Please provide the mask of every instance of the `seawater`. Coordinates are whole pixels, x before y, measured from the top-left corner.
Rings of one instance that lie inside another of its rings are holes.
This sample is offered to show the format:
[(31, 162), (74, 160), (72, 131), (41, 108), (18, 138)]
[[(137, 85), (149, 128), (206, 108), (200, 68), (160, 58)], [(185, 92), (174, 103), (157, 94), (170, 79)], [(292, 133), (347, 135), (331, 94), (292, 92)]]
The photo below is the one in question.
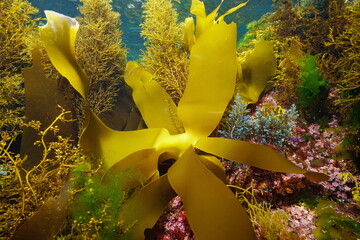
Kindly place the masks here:
[[(142, 22), (142, 3), (147, 0), (113, 0), (112, 4), (114, 11), (119, 12), (121, 16), (123, 36), (122, 40), (128, 49), (127, 60), (133, 60), (138, 59), (142, 49), (144, 48), (144, 40), (140, 35), (140, 25)], [(225, 20), (228, 22), (235, 21), (238, 26), (238, 40), (247, 32), (246, 26), (249, 22), (260, 19), (265, 13), (273, 11), (272, 5), (274, 1), (270, 0), (249, 0), (247, 5), (229, 16)], [(81, 16), (80, 15), (78, 8), (81, 4), (80, 0), (30, 0), (28, 1), (40, 10), (40, 16), (45, 18), (44, 10), (51, 10), (73, 17)], [(179, 15), (179, 21), (183, 21), (187, 17), (191, 16), (190, 12), (191, 0), (181, 0), (179, 2), (174, 0), (174, 6), (177, 10)], [(245, 2), (244, 0), (225, 0), (222, 5), (218, 13), (221, 14), (240, 3)], [(219, 0), (204, 0), (205, 5), (208, 13), (218, 6), (221, 1)]]

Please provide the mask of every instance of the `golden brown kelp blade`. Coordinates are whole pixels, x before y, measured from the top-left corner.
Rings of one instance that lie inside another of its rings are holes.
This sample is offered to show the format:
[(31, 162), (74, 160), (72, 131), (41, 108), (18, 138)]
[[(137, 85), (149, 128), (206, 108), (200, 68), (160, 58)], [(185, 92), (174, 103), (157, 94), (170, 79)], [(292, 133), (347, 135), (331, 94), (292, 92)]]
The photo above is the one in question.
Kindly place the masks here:
[(132, 94), (135, 101), (148, 128), (165, 128), (172, 134), (180, 133), (184, 131), (177, 113), (176, 105), (164, 89), (160, 85), (158, 82), (153, 79), (153, 75), (149, 73), (139, 66), (134, 62), (129, 62), (126, 67), (125, 78), (126, 82), (133, 90)]
[(62, 189), (60, 194), (58, 198), (50, 198), (35, 212), (33, 216), (26, 221), (15, 233), (12, 239), (15, 240), (30, 240), (28, 239), (45, 240), (52, 239), (56, 236), (66, 219), (67, 209), (69, 204), (69, 200), (70, 194), (68, 191), (73, 185), (73, 181), (69, 180)]
[(324, 174), (308, 171), (297, 166), (291, 162), (286, 158), (276, 151), (270, 148), (265, 146), (244, 141), (222, 138), (202, 138), (194, 145), (199, 149), (208, 153), (233, 161), (243, 164), (254, 166), (259, 168), (277, 172), (292, 173), (304, 174), (312, 180), (318, 182), (327, 180), (329, 177)]
[(156, 176), (158, 177), (158, 169), (157, 171), (159, 154), (154, 147), (150, 149), (143, 149), (135, 152), (127, 156), (119, 161), (110, 168), (105, 174), (104, 179), (111, 177), (111, 175), (115, 173), (133, 169), (133, 168), (140, 172), (145, 179), (149, 179)]
[(183, 201), (189, 222), (193, 231), (198, 239), (210, 240), (229, 239), (256, 239), (251, 223), (246, 212), (232, 193), (227, 186), (210, 171), (206, 167), (200, 159), (201, 157), (196, 154), (191, 146), (169, 170), (169, 180), (171, 185)]
[[(23, 73), (25, 89), (25, 122), (28, 122), (32, 120), (40, 121), (43, 125), (48, 126), (58, 114), (57, 109), (57, 103), (56, 99), (57, 85), (56, 81), (50, 81), (45, 75), (43, 66), (42, 66), (40, 54), (38, 50), (33, 50), (33, 66), (29, 68), (24, 69)], [(39, 136), (35, 130), (30, 128), (24, 128), (21, 146), (21, 153), (22, 157), (28, 156), (24, 164), (26, 168), (36, 165), (40, 160), (42, 158), (43, 150), (37, 146), (33, 146), (35, 141), (39, 140)]]
[(75, 57), (75, 42), (76, 36), (79, 26), (78, 22), (74, 19), (52, 11), (44, 11), (48, 20), (46, 25), (39, 28), (40, 35), (45, 45), (47, 53), (52, 63), (59, 72), (61, 74), (68, 79), (71, 84), (80, 94), (85, 100), (87, 97), (90, 83), (85, 73), (76, 62)]
[(109, 168), (129, 155), (137, 151), (144, 149), (149, 149), (154, 147), (156, 142), (160, 135), (167, 134), (166, 129), (145, 129), (134, 131), (118, 131), (108, 128), (94, 113), (90, 112), (89, 115), (89, 124), (81, 136), (80, 143), (86, 154), (93, 155), (103, 159), (105, 164)]
[(275, 58), (273, 50), (273, 44), (264, 40), (259, 40), (255, 45), (254, 50), (245, 56), (245, 60), (237, 64), (241, 65), (242, 71), (237, 88), (237, 92), (240, 94), (243, 99), (250, 103), (254, 103), (258, 101), (260, 95), (265, 88), (268, 82), (275, 74), (277, 67)]
[[(91, 154), (103, 158), (108, 168), (117, 162), (132, 153), (138, 150), (150, 148), (154, 145), (154, 142), (162, 131), (161, 129), (148, 129), (131, 132), (122, 132), (111, 129), (104, 124), (87, 106), (86, 109), (86, 117), (84, 129), (80, 139), (80, 144), (86, 153)], [(41, 37), (44, 43), (50, 59), (60, 74), (67, 78), (72, 86), (86, 99), (89, 86), (89, 81), (84, 71), (80, 68), (75, 59), (74, 52), (74, 46), (78, 25), (76, 20), (61, 14), (51, 11), (46, 11), (48, 22), (46, 25), (40, 28)], [(139, 136), (146, 136), (143, 141), (139, 142)]]
[[(41, 122), (42, 126), (49, 126), (55, 118), (59, 115), (60, 111), (58, 105), (65, 107), (65, 103), (64, 96), (59, 87), (59, 82), (48, 79), (45, 75), (42, 63), (39, 49), (35, 48), (32, 53), (33, 61), (33, 66), (23, 70), (23, 74), (25, 87), (25, 122), (27, 123), (32, 120)], [(22, 157), (27, 156), (27, 159), (24, 163), (24, 167), (29, 168), (37, 164), (42, 157), (43, 151), (40, 147), (34, 145), (34, 142), (39, 141), (39, 135), (35, 130), (29, 127), (24, 127), (21, 146), (21, 153)], [(71, 122), (60, 123), (60, 134), (65, 137), (66, 136), (76, 138), (77, 134), (75, 125)], [(55, 136), (47, 135), (47, 141), (55, 140)]]
[[(233, 95), (237, 71), (236, 56), (236, 23), (227, 24), (223, 21), (223, 17), (240, 8), (247, 3), (242, 3), (227, 12), (222, 16), (216, 19), (220, 5), (207, 16), (206, 13), (204, 3), (198, 0), (193, 0), (190, 10), (192, 14), (196, 15), (196, 27), (193, 20), (187, 19), (184, 31), (185, 41), (185, 45), (190, 51), (190, 62), (188, 79), (184, 94), (180, 100), (178, 108), (178, 113), (183, 123), (185, 130), (199, 136), (208, 136), (215, 128), (218, 124), (228, 103)], [(200, 119), (206, 119), (206, 121), (200, 121)]]
[[(179, 117), (183, 122), (186, 132), (172, 135), (164, 128), (152, 128), (136, 131), (120, 132), (107, 128), (92, 112), (88, 110), (88, 124), (81, 139), (82, 147), (99, 157), (103, 158), (109, 167), (113, 166), (115, 171), (120, 170), (125, 166), (133, 166), (143, 161), (150, 166), (140, 166), (151, 176), (157, 154), (166, 159), (172, 158), (178, 161), (168, 170), (169, 183), (165, 178), (166, 174), (152, 181), (137, 193), (119, 217), (125, 220), (125, 225), (128, 229), (129, 239), (143, 239), (144, 230), (154, 224), (173, 192), (171, 186), (183, 198), (191, 226), (199, 239), (237, 239), (241, 237), (253, 239), (254, 233), (245, 211), (225, 184), (223, 170), (213, 157), (198, 156), (194, 149), (194, 145), (204, 151), (215, 155), (226, 156), (227, 151), (235, 155), (231, 157), (242, 159), (237, 150), (239, 142), (234, 143), (224, 140), (218, 144), (206, 139), (218, 124), (228, 103), (233, 96), (237, 72), (236, 57), (236, 29), (235, 24), (227, 24), (223, 21), (213, 21), (216, 15), (212, 13), (210, 19), (205, 19), (201, 34), (199, 33), (191, 50), (191, 59), (190, 74), (187, 87), (178, 108)], [(260, 162), (259, 158), (269, 151), (265, 146), (258, 145), (250, 150), (257, 154), (254, 163)], [(197, 17), (202, 18), (206, 11), (199, 6)], [(134, 88), (144, 88), (143, 84), (135, 82)], [(136, 66), (130, 62), (129, 69), (136, 70)], [(147, 101), (142, 100), (141, 105), (145, 105)], [(244, 151), (250, 158), (249, 150)], [(161, 117), (168, 121), (165, 114)], [(142, 74), (132, 76), (143, 77)], [(146, 106), (139, 106), (140, 110)], [(134, 82), (137, 79), (128, 79)], [(51, 38), (43, 40), (51, 41)], [(259, 150), (265, 153), (257, 153)], [(295, 171), (301, 171), (294, 167)], [(304, 169), (302, 173), (308, 173)]]
[[(203, 32), (201, 36), (196, 40), (196, 44), (192, 48), (190, 58), (189, 76), (185, 91), (179, 103), (178, 109), (178, 113), (184, 125), (185, 130), (199, 136), (208, 136), (215, 129), (219, 122), (228, 103), (232, 97), (235, 85), (237, 67), (236, 64), (236, 24), (228, 24), (221, 22), (222, 23), (210, 25), (211, 29)], [(201, 121), (201, 119), (206, 119), (206, 121)]]
[(214, 156), (204, 155), (199, 158), (204, 165), (214, 174), (222, 181), (226, 184), (228, 183), (228, 181), (226, 173), (224, 167), (220, 161), (215, 157)]
[(148, 228), (152, 228), (156, 222), (171, 199), (176, 196), (176, 194), (169, 183), (168, 177), (167, 173), (159, 178), (151, 182), (138, 191), (135, 195), (124, 207), (124, 208), (120, 213), (120, 221), (124, 221), (125, 228), (129, 228), (122, 239), (133, 240), (140, 240), (144, 239), (144, 230)]

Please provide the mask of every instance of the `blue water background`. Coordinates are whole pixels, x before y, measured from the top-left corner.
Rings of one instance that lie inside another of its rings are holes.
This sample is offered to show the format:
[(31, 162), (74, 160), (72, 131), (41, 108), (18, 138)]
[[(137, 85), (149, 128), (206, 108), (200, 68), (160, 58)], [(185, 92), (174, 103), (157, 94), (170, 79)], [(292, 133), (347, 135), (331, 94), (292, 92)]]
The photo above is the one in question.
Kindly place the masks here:
[[(127, 60), (133, 60), (138, 59), (141, 54), (141, 50), (144, 49), (144, 41), (140, 34), (140, 25), (142, 21), (142, 10), (141, 5), (143, 0), (113, 0), (112, 4), (115, 11), (119, 12), (121, 16), (123, 36), (122, 39), (128, 49)], [(247, 32), (246, 26), (249, 22), (260, 19), (263, 14), (273, 11), (272, 6), (272, 0), (250, 0), (247, 5), (225, 19), (228, 22), (235, 21), (238, 25), (238, 40)], [(81, 4), (79, 0), (29, 0), (35, 7), (39, 8), (41, 16), (45, 18), (43, 11), (46, 10), (53, 10), (72, 17), (76, 17), (80, 15), (77, 7)], [(174, 1), (174, 5), (179, 14), (179, 21), (183, 21), (187, 17), (192, 16), (189, 12), (191, 0), (182, 0), (180, 4)], [(225, 0), (219, 12), (221, 14), (245, 0)], [(206, 7), (208, 13), (218, 6), (221, 0), (204, 0)]]

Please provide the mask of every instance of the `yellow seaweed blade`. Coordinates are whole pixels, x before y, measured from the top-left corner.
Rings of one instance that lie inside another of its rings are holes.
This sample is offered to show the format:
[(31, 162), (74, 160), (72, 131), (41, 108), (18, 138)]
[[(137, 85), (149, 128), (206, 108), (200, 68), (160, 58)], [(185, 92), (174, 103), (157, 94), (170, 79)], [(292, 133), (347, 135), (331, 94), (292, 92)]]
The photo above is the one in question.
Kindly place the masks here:
[(195, 27), (194, 20), (192, 17), (188, 17), (187, 19), (186, 17), (184, 24), (184, 28), (183, 32), (184, 32), (183, 36), (184, 40), (184, 48), (189, 54), (191, 51), (192, 47), (195, 43), (196, 42), (195, 33)]
[(107, 167), (110, 167), (122, 159), (135, 152), (144, 149), (153, 148), (161, 135), (170, 135), (165, 129), (145, 129), (133, 131), (117, 131), (109, 128), (105, 125), (102, 122), (93, 112), (89, 112), (89, 123), (87, 126), (80, 139), (80, 144), (86, 154), (93, 155), (100, 158), (103, 158)]
[(327, 180), (328, 176), (324, 174), (308, 171), (297, 166), (276, 151), (266, 146), (243, 141), (223, 138), (201, 138), (194, 146), (203, 151), (214, 155), (220, 157), (243, 164), (249, 165), (263, 169), (278, 172), (291, 173), (304, 174), (312, 180), (317, 182)]
[(151, 182), (137, 192), (128, 202), (120, 213), (120, 220), (128, 230), (125, 234), (121, 239), (134, 240), (141, 240), (145, 239), (144, 230), (148, 228), (152, 228), (160, 216), (170, 200), (176, 196), (176, 194), (169, 183), (167, 173), (159, 178)]
[(215, 240), (224, 239), (228, 240), (245, 239), (256, 239), (251, 223), (246, 212), (233, 194), (220, 179), (213, 174), (202, 162), (199, 156), (198, 157), (191, 146), (184, 154), (169, 170), (168, 175), (170, 184), (181, 198), (184, 204), (188, 219), (197, 239), (202, 240)]
[(273, 50), (273, 43), (263, 40), (259, 40), (255, 45), (255, 49), (245, 57), (245, 61), (241, 62), (242, 70), (242, 78), (240, 78), (237, 88), (238, 92), (244, 100), (250, 103), (254, 103), (258, 101), (260, 95), (265, 88), (268, 82), (275, 74), (277, 68), (276, 61)]
[(222, 164), (216, 157), (212, 156), (199, 156), (199, 158), (206, 167), (221, 180), (226, 184), (228, 183), (228, 181), (224, 167)]
[(17, 240), (40, 239), (54, 239), (58, 234), (61, 228), (64, 224), (67, 218), (68, 214), (67, 210), (69, 207), (69, 202), (71, 197), (70, 191), (73, 187), (74, 183), (72, 180), (68, 180), (64, 185), (61, 190), (57, 198), (50, 197), (35, 211), (33, 215), (28, 218), (15, 232), (13, 237), (9, 239)]
[(234, 7), (230, 9), (224, 14), (220, 16), (217, 20), (218, 21), (223, 21), (225, 16), (226, 16), (232, 13), (245, 6), (249, 1), (249, 0), (243, 3), (241, 3), (235, 7)]
[(182, 125), (179, 126), (180, 121), (177, 115), (177, 109), (175, 104), (171, 98), (159, 84), (158, 82), (153, 80), (151, 74), (133, 62), (128, 62), (125, 73), (125, 81), (133, 90), (132, 94), (135, 102), (146, 124), (150, 128), (165, 128), (172, 134), (180, 133), (183, 132)]
[(198, 136), (208, 136), (215, 129), (219, 122), (228, 103), (233, 96), (237, 72), (236, 55), (236, 24), (228, 24), (222, 22), (218, 24), (212, 24), (197, 40), (191, 51), (190, 58), (189, 76), (185, 91), (179, 103), (178, 110), (178, 114), (183, 124), (186, 131)]
[(196, 15), (196, 30), (195, 32), (196, 38), (199, 38), (203, 32), (207, 30), (213, 23), (214, 25), (214, 21), (217, 15), (217, 13), (223, 1), (223, 0), (221, 2), (217, 8), (213, 10), (210, 14), (206, 16), (206, 12), (204, 3), (201, 1), (197, 0), (193, 0), (192, 3), (190, 11), (192, 14)]
[(39, 27), (40, 36), (45, 45), (49, 57), (52, 63), (59, 72), (62, 75), (67, 78), (73, 87), (86, 99), (87, 94), (89, 87), (89, 81), (84, 71), (80, 68), (75, 59), (74, 50), (75, 52), (75, 41), (77, 32), (79, 25), (75, 19), (53, 11), (45, 11), (48, 22), (45, 26)]
[[(50, 126), (56, 117), (60, 115), (57, 106), (59, 98), (62, 94), (58, 94), (58, 86), (56, 81), (52, 81), (47, 78), (44, 72), (44, 67), (41, 61), (40, 48), (35, 48), (32, 52), (32, 56), (33, 62), (31, 67), (23, 69), (23, 74), (25, 89), (25, 122), (28, 122), (32, 120), (41, 122), (42, 126)], [(33, 143), (39, 140), (39, 136), (38, 132), (31, 128), (25, 127), (22, 134), (21, 141), (21, 146), (20, 153), (22, 158), (27, 158), (22, 167), (28, 170), (39, 164), (43, 154), (43, 148), (39, 148), (39, 146)], [(70, 133), (63, 132), (67, 125), (63, 124), (60, 129), (62, 131), (58, 134), (64, 137)], [(53, 141), (56, 139), (47, 137), (47, 141)]]
[(140, 172), (145, 179), (150, 179), (158, 174), (158, 160), (160, 153), (153, 148), (149, 149), (143, 149), (135, 152), (120, 160), (109, 169), (106, 174), (111, 176), (112, 173), (116, 173), (125, 171), (135, 169)]
[(204, 2), (203, 2), (199, 0), (192, 0), (191, 9), (190, 7), (190, 12), (198, 17), (202, 18), (206, 18), (206, 14)]

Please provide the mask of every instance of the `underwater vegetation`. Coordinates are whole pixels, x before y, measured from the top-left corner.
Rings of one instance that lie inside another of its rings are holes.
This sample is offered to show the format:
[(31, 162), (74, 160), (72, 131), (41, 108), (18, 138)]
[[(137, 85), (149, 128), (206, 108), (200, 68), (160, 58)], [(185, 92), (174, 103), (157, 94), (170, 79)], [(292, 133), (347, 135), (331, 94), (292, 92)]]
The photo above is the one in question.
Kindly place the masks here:
[[(260, 38), (259, 40), (255, 41), (253, 48), (247, 51), (241, 52), (238, 57), (238, 70), (236, 92), (238, 92), (242, 97), (245, 100), (249, 103), (256, 103), (258, 100), (261, 94), (267, 86), (267, 82), (275, 75), (276, 71), (276, 62), (272, 43), (264, 40)], [(259, 71), (260, 67), (263, 70)]]
[(125, 46), (121, 41), (122, 33), (120, 29), (121, 23), (119, 14), (113, 11), (111, 5), (112, 0), (104, 1), (103, 0), (91, 1), (83, 0), (79, 10), (82, 16), (78, 20), (80, 25), (78, 37), (76, 43), (76, 58), (80, 66), (84, 69), (90, 81), (89, 100), (90, 106), (97, 115), (112, 111), (118, 100), (120, 92), (124, 94), (120, 98), (125, 98), (125, 91), (120, 90), (125, 86), (123, 78), (126, 62), (125, 63), (126, 51)]
[(35, 27), (35, 23), (31, 16), (31, 14), (37, 13), (37, 9), (33, 7), (26, 1), (14, 0), (9, 1), (3, 1), (0, 3), (1, 15), (1, 48), (0, 52), (1, 56), (1, 78), (11, 73), (12, 75), (21, 73), (21, 69), (31, 64), (31, 59), (29, 50), (26, 43), (26, 39), (28, 35), (33, 29)]
[(307, 108), (311, 106), (311, 104), (315, 102), (318, 95), (325, 91), (323, 90), (326, 83), (323, 79), (319, 71), (316, 69), (317, 65), (316, 56), (309, 55), (301, 62), (300, 67), (301, 72), (300, 73), (301, 82), (298, 88), (298, 104), (300, 107)]
[(174, 8), (171, 0), (150, 0), (145, 2), (142, 6), (144, 10), (143, 15), (144, 21), (141, 26), (142, 28), (141, 34), (145, 40), (146, 51), (143, 52), (142, 61), (142, 65), (145, 70), (153, 74), (154, 78), (167, 92), (171, 97), (175, 103), (178, 103), (185, 89), (188, 74), (189, 60), (187, 54), (183, 49), (183, 34), (182, 26), (178, 22), (178, 15)]
[[(300, 60), (300, 77), (301, 81), (298, 87), (297, 93), (298, 99), (297, 105), (303, 109), (307, 109), (307, 116), (311, 119), (318, 119), (319, 123), (327, 115), (326, 110), (327, 106), (326, 97), (328, 95), (327, 90), (327, 82), (323, 78), (321, 74), (317, 69), (318, 64), (315, 56), (309, 55), (304, 59)], [(313, 104), (316, 102), (322, 102), (322, 104)]]
[[(28, 159), (19, 157), (21, 155), (10, 152), (9, 147), (11, 143), (7, 143), (8, 138), (2, 138), (0, 147), (2, 172), (0, 186), (1, 190), (0, 200), (1, 198), (0, 210), (1, 214), (0, 225), (2, 239), (8, 239), (12, 236), (19, 225), (29, 218), (42, 207), (52, 202), (58, 195), (63, 186), (68, 174), (70, 173), (73, 165), (81, 156), (79, 149), (72, 143), (70, 139), (57, 134), (59, 129), (59, 124), (62, 120), (67, 122), (70, 112), (62, 110), (61, 114), (48, 126), (43, 126), (39, 121), (32, 121), (26, 124), (28, 127), (32, 128), (38, 132), (38, 138), (35, 144), (37, 148), (40, 148), (43, 154), (38, 164), (29, 169), (25, 169), (24, 164)], [(17, 231), (18, 237), (25, 236), (30, 237), (26, 224), (21, 226), (23, 230)], [(56, 140), (50, 142), (46, 140), (49, 135), (56, 135)], [(47, 223), (46, 227), (51, 228), (51, 223)], [(34, 237), (42, 237), (35, 234)], [(44, 217), (47, 215), (40, 212)], [(60, 206), (65, 207), (62, 203)], [(56, 222), (54, 224), (56, 229)]]
[(87, 163), (85, 163), (76, 167), (73, 171), (71, 178), (75, 181), (73, 189), (71, 190), (72, 198), (72, 203), (70, 209), (74, 221), (69, 221), (70, 235), (65, 227), (63, 238), (73, 239), (79, 237), (89, 239), (118, 239), (125, 230), (118, 218), (119, 210), (129, 197), (131, 191), (134, 191), (134, 189), (127, 188), (124, 182), (131, 181), (141, 181), (142, 175), (134, 171), (130, 171), (114, 174), (107, 178), (106, 184), (103, 183), (102, 175), (98, 173), (103, 170), (100, 165), (95, 169)]
[(28, 2), (17, 0), (11, 1), (0, 1), (0, 8), (0, 88), (0, 129), (2, 139), (5, 139), (4, 134), (9, 135), (10, 139), (14, 140), (17, 135), (21, 133), (24, 113), (24, 96), (23, 79), (21, 75), (21, 69), (31, 64), (30, 50), (27, 44), (27, 38), (35, 26), (35, 21), (31, 18), (31, 14), (37, 13), (37, 9), (31, 6)]
[[(128, 62), (124, 80), (133, 88), (134, 99), (149, 129), (135, 131), (119, 132), (107, 128), (91, 110), (87, 108), (88, 119), (80, 139), (80, 143), (85, 152), (103, 158), (111, 173), (132, 167), (138, 167), (147, 178), (154, 178), (151, 182), (144, 186), (129, 202), (120, 213), (126, 227), (134, 226), (124, 233), (132, 239), (142, 238), (144, 229), (153, 225), (170, 199), (174, 196), (174, 191), (183, 198), (190, 224), (197, 236), (209, 239), (223, 237), (234, 238), (239, 234), (247, 234), (251, 239), (253, 234), (244, 218), (240, 222), (234, 219), (244, 215), (245, 213), (230, 191), (219, 180), (224, 178), (224, 173), (214, 157), (197, 155), (192, 146), (215, 155), (222, 155), (231, 160), (246, 163), (271, 170), (302, 173), (314, 180), (319, 181), (327, 179), (326, 175), (307, 171), (299, 168), (274, 151), (263, 146), (231, 140), (212, 138), (206, 138), (217, 125), (234, 90), (237, 70), (235, 46), (235, 24), (228, 25), (222, 20), (224, 16), (213, 22), (216, 11), (206, 17), (203, 2), (193, 1), (192, 12), (197, 14), (196, 42), (191, 46), (190, 59), (192, 59), (186, 91), (180, 101), (177, 111), (181, 117), (185, 132), (173, 125), (176, 112), (161, 110), (168, 107), (176, 108), (175, 104), (171, 104), (172, 100), (163, 93), (155, 81), (149, 82), (150, 75), (134, 63)], [(49, 21), (65, 27), (56, 31), (48, 24), (39, 30), (53, 64), (70, 82), (83, 98), (87, 99), (88, 78), (73, 60), (72, 51), (78, 25), (74, 20), (53, 12), (46, 11)], [(168, 173), (157, 177), (158, 160), (166, 160), (173, 157), (177, 160), (169, 169)], [(227, 80), (222, 85), (222, 91), (213, 96), (199, 92), (199, 85), (211, 92), (218, 88), (217, 75)], [(234, 151), (229, 152), (229, 147), (246, 152), (259, 148), (262, 154), (246, 157), (250, 153), (240, 155)], [(213, 65), (219, 59), (229, 59), (222, 68), (201, 68), (201, 66)], [(204, 199), (213, 210), (208, 217), (204, 217)], [(196, 120), (199, 114), (208, 119), (207, 125), (198, 125)], [(220, 204), (214, 196), (222, 191), (225, 203)], [(214, 224), (222, 226), (227, 231), (215, 231)], [(201, 189), (205, 182), (212, 184), (212, 189)], [(198, 79), (207, 78), (206, 88)], [(242, 4), (224, 14), (226, 15), (244, 5)], [(117, 144), (129, 146), (122, 149), (116, 148)], [(100, 145), (94, 145), (94, 137), (100, 141)], [(272, 163), (263, 160), (272, 156)], [(58, 48), (66, 43), (67, 48)], [(209, 52), (207, 47), (212, 47), (213, 51)], [(139, 83), (140, 78), (143, 86), (138, 87)], [(154, 120), (154, 112), (159, 113)], [(140, 139), (141, 144), (133, 144)], [(56, 54), (60, 49), (63, 55)], [(234, 37), (224, 38), (230, 34)], [(146, 95), (151, 92), (159, 94)], [(219, 98), (220, 93), (225, 99)], [(103, 138), (104, 134), (111, 137)], [(221, 223), (215, 220), (221, 218)], [(160, 120), (153, 121), (160, 116)], [(194, 101), (196, 95), (199, 99)], [(215, 175), (209, 174), (211, 170)], [(213, 105), (215, 98), (217, 103)]]
[(287, 228), (289, 216), (288, 217), (287, 213), (281, 210), (272, 210), (271, 205), (265, 202), (258, 202), (255, 196), (253, 188), (249, 187), (245, 189), (234, 185), (228, 185), (232, 188), (236, 189), (236, 195), (240, 202), (245, 203), (248, 207), (247, 211), (252, 222), (255, 230), (257, 232), (257, 236), (261, 236), (261, 239), (299, 239), (296, 233), (292, 232)]
[[(135, 107), (131, 95), (130, 90), (125, 83), (123, 78), (126, 62), (126, 55), (127, 51), (124, 44), (121, 40), (122, 36), (120, 14), (114, 11), (111, 5), (112, 1), (88, 1), (84, 0), (79, 8), (81, 16), (78, 20), (80, 24), (78, 36), (76, 40), (75, 55), (80, 67), (85, 70), (90, 82), (89, 89), (89, 97), (88, 101), (92, 110), (110, 127), (121, 130), (125, 128), (128, 113)], [(76, 117), (82, 122), (84, 121), (84, 112), (85, 104), (80, 96), (69, 86), (67, 90), (70, 99), (76, 99), (78, 102), (70, 102), (76, 113)]]
[(20, 134), (23, 122), (24, 108), (23, 104), (24, 102), (24, 90), (22, 86), (23, 82), (23, 78), (18, 74), (15, 75), (2, 77), (0, 81), (0, 95), (1, 99), (0, 106), (0, 113), (2, 117), (0, 123), (1, 135), (4, 140), (6, 134), (11, 136), (8, 136), (14, 140), (16, 139), (12, 137), (15, 137)]
[(353, 220), (343, 213), (336, 212), (336, 204), (330, 201), (321, 199), (317, 204), (316, 213), (319, 215), (315, 223), (317, 227), (314, 231), (314, 235), (316, 239), (321, 239), (319, 240), (326, 239), (357, 239), (360, 232), (360, 227), (359, 222)]
[(275, 105), (271, 101), (264, 103), (261, 107), (257, 106), (254, 114), (250, 114), (250, 109), (247, 109), (248, 104), (238, 95), (236, 95), (233, 103), (228, 111), (228, 116), (222, 120), (221, 124), (224, 129), (218, 130), (220, 134), (227, 138), (253, 142), (265, 145), (271, 145), (276, 146), (279, 150), (283, 145), (284, 141), (290, 139), (298, 115), (295, 104), (288, 109), (283, 109), (280, 105)]
[[(29, 30), (20, 30), (31, 36), (12, 57), (25, 49), (21, 64), (14, 68), (5, 66), (6, 79), (19, 76), (18, 81), (14, 79), (16, 101), (4, 92), (4, 112), (16, 109), (16, 117), (10, 120), (2, 135), (0, 147), (0, 239), (283, 239), (337, 239), (339, 235), (354, 238), (359, 234), (359, 175), (343, 153), (359, 146), (354, 141), (358, 128), (357, 88), (346, 91), (340, 90), (342, 78), (349, 72), (339, 68), (336, 76), (327, 71), (331, 53), (341, 62), (343, 53), (355, 48), (344, 41), (336, 47), (322, 40), (313, 27), (327, 27), (320, 33), (329, 38), (346, 33), (349, 38), (354, 37), (346, 31), (354, 26), (346, 25), (342, 30), (337, 24), (349, 23), (358, 16), (353, 10), (359, 7), (358, 1), (346, 4), (341, 1), (329, 0), (323, 5), (316, 1), (294, 5), (291, 1), (275, 0), (275, 12), (267, 14), (260, 20), (249, 25), (249, 34), (237, 42), (237, 23), (223, 20), (245, 6), (248, 2), (237, 3), (230, 7), (230, 1), (207, 12), (203, 1), (191, 0), (190, 12), (193, 16), (180, 23), (174, 7), (180, 2), (147, 0), (142, 5), (144, 10), (142, 28), (146, 48), (138, 62), (126, 61), (126, 49), (123, 43), (120, 16), (112, 9), (110, 0), (83, 0), (78, 20), (52, 11), (46, 11), (47, 24), (36, 29), (37, 19), (32, 20), (26, 11), (21, 27), (29, 26)], [(20, 150), (13, 148), (16, 135), (10, 135), (13, 128), (22, 139)], [(314, 107), (320, 101), (328, 103), (321, 114)], [(22, 5), (23, 1), (7, 1)]]
[[(359, 1), (350, 1), (330, 0), (325, 2), (315, 1), (309, 1), (295, 5), (292, 1), (279, 0), (275, 2), (275, 13), (266, 15), (256, 23), (252, 24), (253, 28), (246, 35), (270, 40), (274, 43), (275, 53), (279, 68), (275, 77), (271, 83), (277, 88), (279, 93), (276, 97), (282, 104), (290, 105), (297, 102), (299, 95), (290, 89), (296, 89), (301, 83), (301, 63), (300, 59), (304, 59), (306, 55), (316, 55), (317, 69), (327, 84), (321, 88), (324, 92), (318, 97), (328, 106), (323, 109), (314, 109), (308, 113), (302, 111), (308, 118), (319, 122), (323, 125), (327, 122), (326, 115), (336, 114), (345, 117), (344, 122), (348, 129), (346, 139), (346, 152), (356, 165), (359, 165), (358, 143), (359, 133), (358, 129), (353, 127), (349, 120), (358, 104), (359, 54), (359, 38), (357, 29), (359, 29)], [(318, 111), (322, 117), (314, 116)], [(309, 101), (306, 105), (316, 106)], [(315, 102), (320, 99), (314, 98)]]

